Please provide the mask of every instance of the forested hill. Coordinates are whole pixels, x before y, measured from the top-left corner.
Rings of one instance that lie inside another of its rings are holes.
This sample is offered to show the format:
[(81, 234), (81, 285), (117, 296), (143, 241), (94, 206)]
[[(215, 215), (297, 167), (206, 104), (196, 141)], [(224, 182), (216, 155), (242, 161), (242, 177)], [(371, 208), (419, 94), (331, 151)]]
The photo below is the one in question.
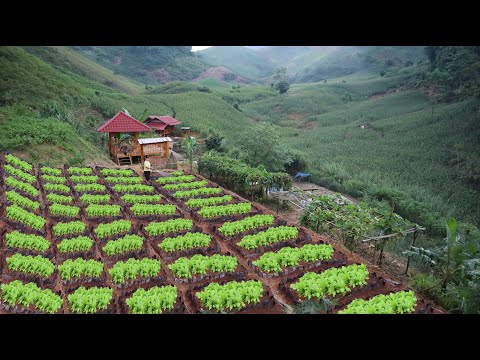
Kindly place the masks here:
[(123, 75), (140, 82), (151, 85), (156, 85), (176, 80), (193, 80), (209, 67), (195, 53), (191, 52), (191, 46), (84, 46), (74, 46), (73, 49), (79, 52), (103, 66), (110, 69), (116, 73)]
[(267, 78), (277, 69), (284, 67), (291, 81), (299, 83), (312, 82), (348, 75), (358, 72), (376, 72), (390, 70), (401, 67), (410, 66), (425, 57), (424, 47), (418, 46), (284, 46), (268, 46), (253, 49), (239, 46), (224, 46), (220, 47), (213, 47), (199, 52), (200, 56), (207, 62), (213, 65), (223, 65), (246, 77), (258, 79)]

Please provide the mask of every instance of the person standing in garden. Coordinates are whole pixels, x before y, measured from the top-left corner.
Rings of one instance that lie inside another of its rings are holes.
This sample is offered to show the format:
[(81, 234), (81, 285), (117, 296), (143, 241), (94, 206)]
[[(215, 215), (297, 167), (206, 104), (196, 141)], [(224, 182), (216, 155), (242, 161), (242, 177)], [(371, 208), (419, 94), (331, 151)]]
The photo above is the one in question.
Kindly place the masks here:
[(147, 155), (145, 156), (144, 167), (144, 173), (145, 179), (150, 185), (150, 178), (151, 164), (149, 160), (148, 161), (149, 156)]

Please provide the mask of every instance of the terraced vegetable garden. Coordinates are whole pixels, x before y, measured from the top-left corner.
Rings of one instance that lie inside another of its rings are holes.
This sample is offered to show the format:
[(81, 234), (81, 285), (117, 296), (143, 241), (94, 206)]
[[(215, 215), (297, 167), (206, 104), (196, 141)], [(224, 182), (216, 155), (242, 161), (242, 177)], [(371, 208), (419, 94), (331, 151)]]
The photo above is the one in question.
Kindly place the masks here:
[(285, 221), (258, 204), (252, 203), (200, 176), (174, 171), (163, 177), (154, 176), (152, 185), (148, 185), (131, 169), (76, 167), (53, 168), (41, 165), (36, 167), (10, 154), (2, 154), (0, 161), (0, 313), (95, 314), (228, 313), (290, 313), (293, 305), (306, 300), (335, 299), (332, 313), (345, 314), (375, 313), (380, 314), (434, 313), (440, 311), (404, 286), (372, 270), (332, 243), (329, 238)]

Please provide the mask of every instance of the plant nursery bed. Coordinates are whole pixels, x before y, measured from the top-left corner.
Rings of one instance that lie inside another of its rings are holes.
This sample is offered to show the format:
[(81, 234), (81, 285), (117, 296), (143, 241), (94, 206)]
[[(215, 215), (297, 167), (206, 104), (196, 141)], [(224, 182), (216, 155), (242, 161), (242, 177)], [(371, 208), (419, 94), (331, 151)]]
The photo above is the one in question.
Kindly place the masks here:
[[(108, 305), (107, 309), (103, 310), (96, 310), (98, 311), (94, 313), (96, 314), (118, 314), (118, 299), (114, 291), (112, 297), (112, 298), (109, 304)], [(70, 295), (79, 289), (77, 288), (65, 291), (64, 300), (64, 313), (67, 314), (78, 314), (73, 312), (72, 313), (68, 299), (68, 295)], [(84, 286), (85, 288), (89, 288), (94, 286), (98, 286), (99, 285), (95, 285), (91, 284), (93, 285)], [(105, 287), (107, 286), (103, 286), (101, 287)]]
[(20, 272), (14, 271), (9, 270), (6, 262), (6, 258), (14, 254), (10, 254), (3, 255), (2, 264), (2, 283), (10, 282), (15, 280), (19, 280), (23, 282), (33, 282), (42, 288), (52, 288), (56, 287), (58, 270), (56, 269), (49, 277), (45, 278), (35, 274), (28, 274)]
[(29, 193), (26, 192), (17, 188), (6, 185), (3, 185), (3, 189), (5, 194), (8, 191), (14, 191), (20, 195), (25, 197), (33, 201), (35, 201), (39, 202), (40, 196), (40, 189), (38, 195), (39, 196), (34, 196)]
[[(147, 284), (142, 284), (136, 288), (127, 290), (123, 292), (121, 296), (119, 296), (119, 308), (121, 314), (129, 314), (128, 310), (128, 306), (125, 301), (134, 295), (135, 291), (141, 288), (148, 290), (153, 287), (158, 285), (151, 283), (145, 283)], [(185, 304), (181, 291), (177, 287), (177, 296), (175, 301), (174, 308), (170, 310), (162, 312), (162, 314), (188, 314), (189, 312)]]
[(191, 229), (172, 232), (156, 235), (158, 236), (153, 236), (149, 235), (145, 228), (151, 222), (144, 222), (139, 225), (142, 235), (152, 244), (153, 244), (162, 240), (165, 238), (171, 237), (175, 237), (189, 233), (202, 232), (203, 230), (200, 226), (194, 225), (193, 225)]
[[(63, 240), (68, 239), (69, 239), (80, 236), (85, 236), (90, 237), (92, 233), (90, 225), (86, 224), (84, 231), (77, 233), (55, 236), (55, 234), (53, 230), (53, 227), (59, 223), (61, 222), (59, 221), (50, 221), (50, 223), (47, 222), (47, 227), (52, 235), (52, 238), (55, 243), (57, 243)], [(83, 222), (82, 220), (77, 218), (78, 219), (69, 219), (65, 221), (61, 221), (67, 223), (74, 221), (79, 221)]]
[[(11, 306), (6, 304), (0, 299), (0, 310), (1, 310), (8, 314), (46, 314), (43, 312), (38, 310), (34, 305), (30, 304), (28, 307), (24, 307), (24, 306), (19, 304), (15, 304), (15, 306)], [(56, 313), (55, 314), (55, 315), (60, 314), (64, 314), (64, 310), (62, 305)], [(59, 291), (54, 291), (57, 295), (61, 296), (61, 292)]]
[(126, 260), (131, 257), (138, 258), (148, 257), (152, 255), (152, 251), (146, 241), (145, 239), (140, 250), (134, 250), (122, 253), (109, 256), (104, 252), (103, 247), (104, 245), (99, 245), (99, 248), (101, 255), (105, 262), (109, 263), (113, 263), (118, 261), (122, 261)]
[(62, 263), (66, 260), (69, 259), (82, 258), (86, 260), (93, 259), (98, 259), (97, 248), (95, 241), (94, 241), (92, 246), (90, 250), (86, 251), (82, 251), (70, 252), (62, 253), (58, 250), (57, 245), (58, 247), (58, 241), (55, 247), (55, 257), (58, 263)]
[(221, 272), (221, 273), (209, 271), (203, 275), (194, 275), (190, 278), (187, 279), (183, 278), (177, 278), (172, 272), (175, 284), (188, 283), (186, 284), (198, 283), (196, 284), (203, 283), (208, 282), (208, 283), (221, 281), (226, 280), (234, 280), (238, 281), (246, 279), (248, 274), (248, 270), (242, 265), (239, 262), (234, 272)]
[(263, 272), (252, 262), (257, 260), (262, 256), (260, 255), (253, 259), (248, 259), (247, 262), (258, 275), (263, 278), (273, 278), (287, 276), (287, 275), (292, 276), (299, 275), (301, 272), (302, 276), (304, 272), (313, 272), (322, 271), (332, 267), (339, 267), (346, 266), (348, 259), (347, 255), (335, 249), (331, 259), (325, 260), (318, 260), (314, 262), (305, 262), (301, 261), (297, 266), (293, 266), (285, 268), (277, 272)]
[(208, 255), (212, 255), (216, 253), (219, 253), (221, 249), (219, 245), (215, 239), (212, 237), (209, 246), (182, 250), (171, 252), (166, 252), (159, 247), (159, 244), (164, 240), (157, 240), (153, 242), (153, 248), (160, 256), (163, 260), (170, 262), (179, 258), (180, 257), (187, 257), (192, 256), (196, 254)]
[(269, 251), (275, 251), (287, 246), (300, 246), (311, 243), (311, 238), (302, 228), (298, 228), (298, 237), (290, 240), (282, 241), (264, 246), (260, 246), (254, 249), (245, 249), (237, 245), (238, 242), (234, 243), (230, 241), (229, 245), (243, 256), (249, 259), (251, 259), (259, 255)]
[(197, 211), (190, 210), (190, 215), (194, 221), (202, 223), (211, 223), (209, 224), (237, 221), (243, 219), (247, 217), (253, 216), (258, 214), (262, 214), (262, 210), (256, 209), (252, 204), (252, 211), (242, 214), (235, 214), (216, 217), (210, 218), (203, 218), (202, 216), (198, 215)]
[(8, 247), (6, 244), (6, 232), (2, 237), (2, 247), (4, 256), (10, 256), (16, 254), (14, 253), (19, 253), (23, 255), (28, 255), (35, 256), (40, 255), (49, 259), (51, 259), (55, 256), (52, 244), (49, 240), (50, 246), (44, 251), (40, 251), (23, 248), (12, 247)]
[(222, 234), (219, 230), (223, 224), (209, 224), (209, 228), (222, 240), (227, 241), (237, 241), (241, 240), (244, 236), (249, 235), (253, 235), (266, 230), (271, 227), (287, 226), (287, 222), (284, 220), (275, 220), (272, 224), (266, 225), (253, 229), (242, 232), (232, 236), (226, 236)]
[(96, 286), (101, 287), (105, 286), (105, 284), (107, 277), (104, 269), (100, 277), (96, 278), (87, 277), (82, 275), (81, 277), (75, 278), (71, 278), (70, 280), (66, 280), (60, 279), (60, 281), (65, 292), (69, 291), (73, 291), (77, 289), (82, 286), (87, 287), (85, 288)]
[[(234, 314), (255, 313), (283, 313), (284, 311), (275, 299), (273, 295), (266, 285), (262, 283), (263, 293), (259, 300), (259, 302), (255, 304), (249, 304), (241, 310), (232, 310), (224, 309), (220, 311), (222, 312)], [(213, 313), (219, 313), (217, 311), (209, 310), (203, 306), (200, 299), (195, 295), (199, 292), (203, 291), (205, 287), (210, 284), (200, 284), (191, 286), (186, 292), (186, 295), (194, 305), (196, 313), (204, 312)], [(218, 282), (221, 286), (231, 281), (228, 280), (223, 280)]]
[(45, 237), (47, 233), (46, 234), (47, 222), (41, 229), (37, 230), (32, 228), (14, 220), (9, 219), (5, 218), (4, 222), (5, 221), (6, 225), (13, 229), (14, 229), (26, 234), (33, 234)]
[[(377, 273), (371, 272), (366, 280), (367, 284), (361, 287), (355, 287), (350, 291), (344, 294), (338, 294), (334, 296), (325, 296), (332, 300), (336, 300), (337, 302), (335, 308), (342, 307), (354, 300), (363, 296), (370, 297), (387, 292), (392, 291), (398, 288), (394, 285), (385, 281), (382, 277), (377, 276)], [(306, 272), (304, 272), (294, 277), (290, 277), (285, 280), (282, 280), (278, 285), (280, 290), (285, 293), (290, 300), (295, 304), (298, 304), (309, 299), (299, 296), (298, 292), (290, 287), (290, 285), (297, 282)]]

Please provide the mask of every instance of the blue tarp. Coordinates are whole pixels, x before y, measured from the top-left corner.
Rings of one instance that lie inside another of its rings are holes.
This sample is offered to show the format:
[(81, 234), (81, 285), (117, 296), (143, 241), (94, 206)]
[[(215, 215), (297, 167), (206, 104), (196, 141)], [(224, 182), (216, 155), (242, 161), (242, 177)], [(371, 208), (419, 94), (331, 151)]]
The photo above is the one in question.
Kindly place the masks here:
[(311, 174), (307, 173), (298, 172), (295, 176), (295, 178), (303, 178), (311, 176)]

